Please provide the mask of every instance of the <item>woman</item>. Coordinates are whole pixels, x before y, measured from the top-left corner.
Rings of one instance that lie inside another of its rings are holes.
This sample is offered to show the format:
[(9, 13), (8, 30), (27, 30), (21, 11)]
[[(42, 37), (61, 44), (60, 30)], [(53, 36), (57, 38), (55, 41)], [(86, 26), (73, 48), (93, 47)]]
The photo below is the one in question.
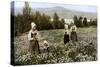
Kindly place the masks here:
[(64, 43), (65, 45), (68, 41), (69, 43), (69, 33), (68, 24), (65, 24), (65, 28), (64, 39)]
[(31, 53), (40, 53), (39, 45), (38, 38), (38, 32), (36, 28), (36, 25), (33, 21), (31, 24), (31, 30), (30, 30), (28, 35), (28, 39), (30, 43), (30, 44), (29, 48)]
[(71, 40), (73, 41), (77, 41), (77, 35), (76, 31), (77, 33), (77, 28), (75, 24), (73, 23), (72, 22), (70, 30), (71, 34)]

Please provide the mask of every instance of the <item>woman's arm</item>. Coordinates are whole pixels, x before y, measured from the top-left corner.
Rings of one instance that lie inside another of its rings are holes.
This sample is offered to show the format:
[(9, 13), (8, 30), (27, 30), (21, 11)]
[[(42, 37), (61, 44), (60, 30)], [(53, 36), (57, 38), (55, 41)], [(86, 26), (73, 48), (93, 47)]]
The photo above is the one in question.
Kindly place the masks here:
[(77, 27), (75, 25), (75, 33), (77, 31)]
[(29, 31), (28, 36), (28, 40), (33, 40), (32, 36), (31, 35), (31, 31)]

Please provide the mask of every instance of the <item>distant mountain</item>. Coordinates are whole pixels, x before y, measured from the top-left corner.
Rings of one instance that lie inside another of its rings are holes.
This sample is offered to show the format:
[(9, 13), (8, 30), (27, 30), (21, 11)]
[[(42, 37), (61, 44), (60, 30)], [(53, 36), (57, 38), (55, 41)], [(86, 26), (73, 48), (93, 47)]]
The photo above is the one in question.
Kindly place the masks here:
[[(84, 12), (72, 10), (61, 7), (57, 6), (58, 7), (46, 8), (32, 8), (32, 12), (35, 13), (37, 11), (39, 11), (41, 13), (46, 13), (44, 14), (51, 16), (52, 18), (55, 12), (59, 15), (60, 18), (73, 18), (74, 15), (86, 17), (89, 19), (92, 18), (97, 18), (97, 13), (94, 13)], [(24, 8), (16, 8), (15, 11), (15, 15), (19, 14), (18, 13), (22, 14), (22, 9)]]

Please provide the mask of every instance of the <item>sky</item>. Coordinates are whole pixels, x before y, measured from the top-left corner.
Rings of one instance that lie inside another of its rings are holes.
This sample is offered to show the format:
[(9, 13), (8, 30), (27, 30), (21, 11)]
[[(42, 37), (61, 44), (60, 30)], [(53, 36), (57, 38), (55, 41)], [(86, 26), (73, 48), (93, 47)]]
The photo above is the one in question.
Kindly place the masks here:
[[(59, 4), (55, 3), (57, 4), (53, 3), (47, 3), (33, 2), (29, 2), (30, 6), (33, 8), (47, 8), (58, 7), (62, 7), (72, 10), (85, 12), (89, 12), (96, 13), (97, 11), (97, 7), (96, 6), (92, 6), (82, 5), (77, 5), (63, 4)], [(20, 8), (24, 7), (24, 2), (20, 1), (15, 1), (15, 8)]]

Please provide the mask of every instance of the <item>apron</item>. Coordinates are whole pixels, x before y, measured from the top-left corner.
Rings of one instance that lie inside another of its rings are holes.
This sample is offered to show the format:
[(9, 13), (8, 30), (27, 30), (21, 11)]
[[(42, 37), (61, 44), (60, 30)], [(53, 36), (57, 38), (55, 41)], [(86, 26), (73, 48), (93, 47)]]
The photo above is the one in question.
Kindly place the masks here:
[[(35, 52), (36, 53), (40, 53), (39, 44), (38, 40), (36, 39), (32, 40), (30, 40), (30, 49), (31, 53)], [(32, 32), (31, 35), (31, 37), (34, 37), (35, 36)]]

